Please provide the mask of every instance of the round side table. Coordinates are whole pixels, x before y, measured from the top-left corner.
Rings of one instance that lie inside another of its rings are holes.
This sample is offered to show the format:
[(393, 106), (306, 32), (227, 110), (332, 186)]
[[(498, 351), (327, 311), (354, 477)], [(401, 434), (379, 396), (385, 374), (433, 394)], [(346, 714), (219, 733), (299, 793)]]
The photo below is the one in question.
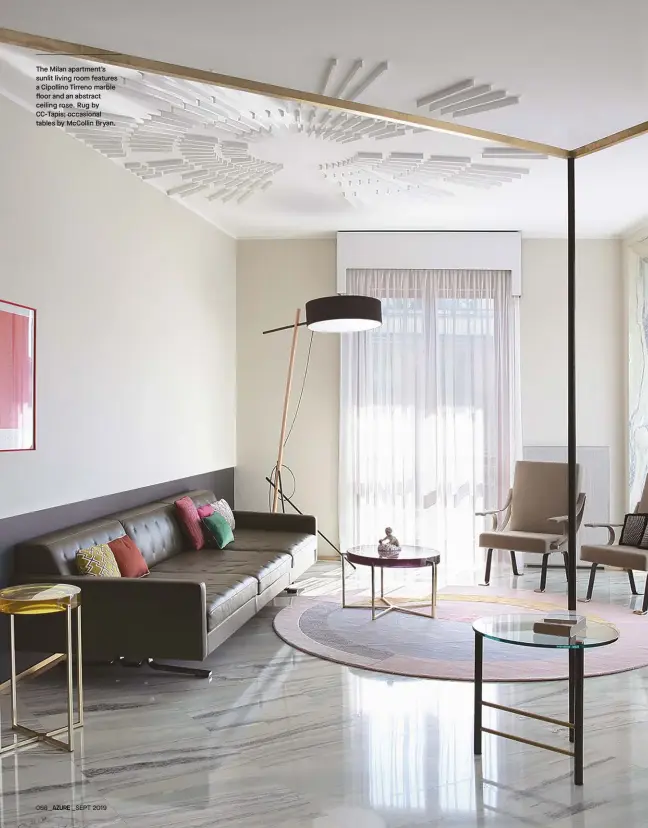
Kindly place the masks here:
[[(429, 607), (429, 615), (424, 615), (435, 619), (436, 611), (437, 581), (437, 568), (441, 559), (437, 550), (420, 546), (403, 545), (397, 557), (380, 556), (376, 545), (364, 545), (351, 548), (341, 556), (342, 576), (342, 608), (366, 608), (366, 604), (347, 604), (346, 599), (345, 572), (345, 561), (357, 565), (367, 566), (371, 568), (371, 619), (375, 620), (392, 611), (421, 615), (415, 608)], [(385, 595), (384, 584), (384, 569), (406, 569), (430, 567), (431, 573), (431, 594), (428, 602), (409, 602), (406, 606), (396, 602)], [(375, 580), (375, 568), (380, 570), (380, 595), (376, 597)], [(384, 609), (378, 610), (376, 604), (377, 600)]]
[[(565, 755), (574, 758), (574, 785), (583, 785), (584, 654), (586, 649), (613, 644), (619, 637), (619, 631), (610, 624), (586, 620), (585, 629), (572, 639), (565, 637), (534, 632), (535, 623), (544, 619), (540, 614), (522, 613), (482, 617), (472, 624), (475, 635), (474, 731), (474, 754), (479, 757), (482, 752), (482, 733), (486, 733)], [(483, 700), (482, 692), (483, 678), (483, 638), (513, 645), (551, 649), (567, 650), (569, 658), (569, 717), (567, 721)], [(569, 740), (573, 745), (573, 750), (547, 744), (483, 726), (482, 721), (482, 710), (484, 706), (566, 728), (569, 732)]]
[[(74, 752), (73, 730), (83, 726), (83, 703), (80, 588), (72, 585), (60, 584), (26, 584), (0, 589), (0, 613), (8, 614), (10, 627), (10, 655), (11, 675), (10, 679), (11, 699), (11, 715), (12, 729), (29, 737), (0, 748), (0, 755), (43, 741), (59, 749)], [(14, 616), (19, 615), (38, 615), (66, 612), (67, 708), (67, 725), (48, 732), (38, 731), (18, 723), (17, 708), (17, 691), (15, 635)], [(77, 674), (78, 720), (74, 721), (73, 663), (72, 642), (72, 612), (75, 608), (77, 615)], [(68, 736), (67, 742), (55, 738), (66, 731)]]

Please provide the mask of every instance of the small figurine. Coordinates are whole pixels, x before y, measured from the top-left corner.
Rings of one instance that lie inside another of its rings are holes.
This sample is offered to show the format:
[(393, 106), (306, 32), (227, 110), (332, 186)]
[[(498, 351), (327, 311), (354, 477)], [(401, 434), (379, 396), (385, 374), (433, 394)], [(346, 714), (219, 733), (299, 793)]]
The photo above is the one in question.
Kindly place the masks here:
[(394, 535), (391, 527), (387, 527), (385, 530), (386, 536), (378, 542), (378, 550), (379, 554), (387, 556), (397, 556), (401, 550), (398, 538)]

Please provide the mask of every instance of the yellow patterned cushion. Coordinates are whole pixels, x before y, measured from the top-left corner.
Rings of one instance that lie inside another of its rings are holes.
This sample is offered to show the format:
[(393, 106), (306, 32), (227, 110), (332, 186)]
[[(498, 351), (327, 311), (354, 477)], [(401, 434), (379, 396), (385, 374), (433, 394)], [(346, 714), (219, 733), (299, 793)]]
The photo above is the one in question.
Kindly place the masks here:
[(97, 545), (77, 551), (76, 556), (76, 563), (79, 574), (84, 575), (107, 577), (122, 577), (113, 552), (107, 544)]

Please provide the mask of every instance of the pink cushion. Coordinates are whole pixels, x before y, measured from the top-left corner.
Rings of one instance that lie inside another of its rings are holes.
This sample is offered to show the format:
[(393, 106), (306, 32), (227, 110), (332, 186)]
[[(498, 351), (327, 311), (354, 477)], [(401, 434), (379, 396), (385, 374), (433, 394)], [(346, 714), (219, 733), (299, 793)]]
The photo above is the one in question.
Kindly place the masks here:
[(207, 504), (197, 508), (197, 512), (200, 519), (210, 516), (215, 512), (214, 508), (212, 504)]
[(189, 496), (186, 496), (174, 502), (179, 520), (193, 549), (198, 550), (202, 549), (205, 545), (205, 541), (202, 529), (201, 520), (195, 505)]

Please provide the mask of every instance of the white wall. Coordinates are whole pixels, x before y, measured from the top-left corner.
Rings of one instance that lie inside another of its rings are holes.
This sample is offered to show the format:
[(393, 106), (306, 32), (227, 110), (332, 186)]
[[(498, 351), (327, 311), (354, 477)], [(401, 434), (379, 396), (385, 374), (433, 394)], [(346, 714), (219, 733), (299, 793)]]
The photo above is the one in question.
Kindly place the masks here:
[[(262, 336), (263, 330), (293, 323), (296, 309), (304, 307), (306, 300), (336, 293), (336, 249), (334, 240), (272, 240), (268, 241), (239, 241), (237, 267), (238, 394), (238, 462), (236, 476), (236, 503), (239, 508), (268, 508), (268, 486), (264, 479), (276, 463), (291, 337), (291, 330)], [(285, 451), (284, 463), (294, 470), (297, 482), (294, 501), (303, 512), (318, 515), (319, 529), (338, 544), (337, 497), (339, 396), (339, 336), (321, 334), (314, 336), (307, 382), (299, 414)], [(302, 327), (299, 336), (289, 423), (299, 397), (311, 333)], [(292, 490), (291, 479), (286, 473), (283, 486), (288, 495)], [(324, 542), (320, 541), (320, 554), (335, 554)]]
[[(624, 290), (622, 272), (622, 249), (620, 240), (579, 240), (576, 247), (577, 307), (577, 430), (579, 446), (610, 446), (611, 489), (610, 493), (611, 519), (618, 519), (625, 511), (625, 377)], [(567, 241), (558, 239), (542, 240), (523, 240), (522, 255), (523, 289), (520, 306), (521, 387), (523, 438), (525, 445), (567, 445), (567, 365), (566, 342), (567, 308)]]
[[(238, 442), (237, 503), (253, 509), (267, 504), (267, 491), (262, 480), (275, 463), (290, 338), (290, 331), (262, 337), (262, 329), (291, 323), (296, 307), (302, 307), (308, 299), (336, 291), (336, 249), (334, 240), (240, 241), (238, 256)], [(611, 502), (613, 519), (624, 513), (624, 380), (623, 289), (619, 240), (582, 240), (577, 244), (578, 312), (578, 436), (580, 445), (608, 445), (611, 453)], [(562, 240), (522, 240), (523, 293), (520, 304), (523, 443), (565, 446), (567, 437), (566, 316), (566, 242)], [(300, 414), (287, 450), (286, 461), (297, 473), (296, 501), (302, 510), (317, 513), (322, 531), (337, 541), (337, 469), (339, 390), (338, 344), (331, 337), (315, 336), (309, 376)], [(301, 330), (293, 405), (298, 395), (309, 334)], [(320, 542), (320, 555), (330, 551)]]
[(235, 431), (235, 288), (236, 242), (179, 205), (61, 132), (34, 126), (34, 117), (0, 96), (0, 298), (37, 307), (37, 451), (0, 454), (0, 518), (233, 466), (236, 462)]

